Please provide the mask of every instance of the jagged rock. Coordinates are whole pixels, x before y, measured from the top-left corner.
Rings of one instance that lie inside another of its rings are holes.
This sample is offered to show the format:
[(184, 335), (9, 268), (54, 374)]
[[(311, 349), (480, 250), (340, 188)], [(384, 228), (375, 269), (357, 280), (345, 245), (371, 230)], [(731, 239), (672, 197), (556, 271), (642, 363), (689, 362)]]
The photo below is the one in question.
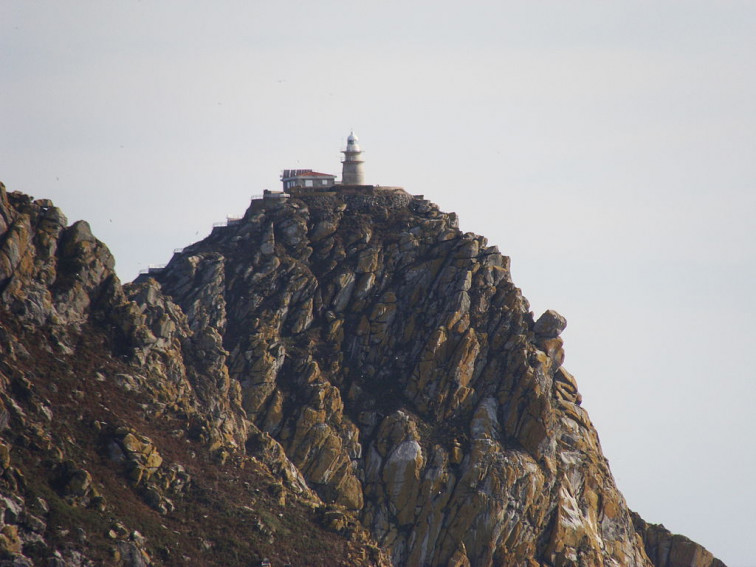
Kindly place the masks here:
[(573, 376), (563, 368), (558, 368), (554, 375), (554, 383), (555, 393), (560, 400), (573, 403), (580, 405), (582, 402), (582, 396), (578, 391), (577, 384)]
[(135, 543), (121, 541), (116, 544), (114, 556), (114, 564), (120, 567), (147, 567), (152, 564), (151, 560), (148, 554)]
[(83, 469), (78, 469), (70, 472), (67, 478), (64, 490), (65, 494), (70, 496), (82, 498), (89, 494), (92, 482), (92, 478), (89, 472)]
[(143, 499), (149, 506), (163, 515), (169, 514), (169, 513), (174, 511), (175, 507), (172, 501), (164, 496), (156, 486), (147, 486), (143, 492)]
[(120, 460), (120, 454), (128, 465), (130, 478), (136, 485), (144, 480), (148, 480), (157, 472), (163, 461), (162, 457), (153, 443), (148, 437), (138, 434), (134, 431), (127, 428), (121, 428), (116, 431), (115, 446), (111, 442), (111, 453), (116, 455), (115, 460)]
[(330, 508), (323, 513), (322, 522), (330, 531), (338, 532), (346, 529), (349, 523), (349, 518), (344, 512)]
[[(103, 558), (103, 533), (88, 538), (83, 526), (106, 526), (110, 564), (247, 564), (263, 547), (270, 558), (279, 545), (288, 553), (307, 548), (309, 533), (328, 542), (329, 562), (365, 565), (501, 565), (709, 567), (721, 565), (700, 547), (633, 519), (613, 479), (574, 379), (564, 367), (563, 317), (551, 309), (534, 322), (528, 303), (511, 279), (508, 259), (482, 237), (459, 231), (456, 215), (443, 213), (434, 204), (396, 189), (368, 188), (294, 192), (289, 199), (253, 201), (244, 217), (175, 254), (168, 266), (122, 287), (113, 272), (113, 258), (84, 221), (72, 224), (50, 203), (0, 188), (0, 487), (3, 491), (4, 548), (8, 554), (26, 552), (24, 537), (38, 538), (38, 557), (66, 566), (93, 564), (77, 548)], [(69, 545), (57, 552), (45, 543), (50, 534)], [(157, 510), (172, 527), (156, 526)], [(32, 505), (43, 493), (50, 503)], [(232, 558), (241, 545), (248, 556)], [(223, 538), (235, 531), (233, 545)]]
[[(513, 563), (530, 560), (603, 565), (606, 561), (648, 563), (643, 550), (637, 547), (628, 513), (610, 512), (611, 506), (624, 507), (609, 473), (573, 379), (562, 367), (564, 317), (550, 309), (533, 324), (527, 304), (508, 276), (509, 261), (481, 237), (456, 230), (456, 220), (427, 203), (395, 198), (399, 193), (375, 190), (357, 197), (347, 191), (326, 197), (302, 192), (274, 208), (254, 208), (245, 215), (246, 225), (230, 227), (191, 248), (191, 257), (209, 257), (220, 252), (229, 271), (210, 285), (223, 289), (228, 329), (224, 335), (232, 377), (240, 381), (249, 415), (262, 428), (274, 435), (322, 498), (362, 510), (361, 517), (397, 564), (445, 564), (451, 561), (487, 565), (495, 553)], [(191, 296), (170, 265), (157, 277), (177, 304), (186, 305)], [(454, 432), (468, 441), (427, 447), (430, 432), (455, 419), (462, 426)], [(509, 516), (495, 495), (517, 493), (531, 517), (523, 523), (523, 511)], [(266, 247), (262, 256), (249, 255), (227, 244), (240, 233)], [(606, 518), (599, 523), (600, 511), (584, 512), (605, 501)], [(345, 215), (333, 218), (338, 202), (346, 204)], [(500, 536), (502, 517), (507, 517), (506, 538)], [(272, 269), (265, 255), (274, 254), (279, 261)], [(384, 420), (379, 424), (375, 410), (383, 404)], [(235, 329), (255, 329), (252, 335), (239, 334)], [(521, 488), (515, 478), (530, 479)], [(502, 465), (513, 472), (500, 475)]]
[(553, 338), (559, 336), (566, 327), (567, 323), (566, 319), (556, 311), (550, 309), (544, 312), (534, 325), (534, 332), (544, 338)]
[(645, 522), (637, 514), (632, 513), (632, 519), (643, 540), (646, 551), (650, 559), (659, 567), (725, 567), (723, 563), (717, 559), (707, 550), (683, 535), (673, 534), (662, 525), (650, 524)]
[(0, 469), (5, 470), (9, 468), (11, 463), (10, 454), (10, 447), (4, 443), (0, 442)]
[(22, 543), (18, 533), (18, 528), (14, 525), (4, 525), (0, 530), (0, 558), (16, 555), (21, 553)]

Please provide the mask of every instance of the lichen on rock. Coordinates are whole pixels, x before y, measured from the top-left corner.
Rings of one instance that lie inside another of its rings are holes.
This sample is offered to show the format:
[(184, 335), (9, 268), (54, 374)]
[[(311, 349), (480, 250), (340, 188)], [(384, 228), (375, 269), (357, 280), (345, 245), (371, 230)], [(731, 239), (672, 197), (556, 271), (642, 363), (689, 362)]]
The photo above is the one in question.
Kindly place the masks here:
[[(460, 232), (456, 215), (393, 187), (294, 192), (287, 200), (254, 200), (243, 217), (174, 255), (167, 267), (121, 287), (111, 255), (83, 221), (72, 224), (49, 202), (6, 191), (0, 184), (0, 468), (1, 507), (0, 558), (65, 566), (99, 564), (142, 565), (191, 564), (228, 565), (274, 556), (284, 563), (292, 553), (309, 564), (501, 566), (721, 566), (704, 548), (633, 517), (616, 486), (574, 378), (565, 367), (564, 318), (551, 309), (535, 320), (526, 299), (512, 281), (508, 259), (479, 235)], [(328, 542), (329, 556), (318, 555), (319, 538)]]

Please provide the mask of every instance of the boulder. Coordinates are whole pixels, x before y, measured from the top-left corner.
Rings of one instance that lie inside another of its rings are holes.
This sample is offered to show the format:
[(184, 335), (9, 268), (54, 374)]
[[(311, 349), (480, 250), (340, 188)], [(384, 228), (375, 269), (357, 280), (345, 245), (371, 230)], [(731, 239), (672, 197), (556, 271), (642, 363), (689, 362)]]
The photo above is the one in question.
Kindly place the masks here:
[(564, 329), (566, 328), (567, 324), (566, 318), (554, 310), (549, 309), (542, 314), (536, 322), (534, 328), (534, 332), (539, 336), (545, 338), (553, 338), (559, 336)]

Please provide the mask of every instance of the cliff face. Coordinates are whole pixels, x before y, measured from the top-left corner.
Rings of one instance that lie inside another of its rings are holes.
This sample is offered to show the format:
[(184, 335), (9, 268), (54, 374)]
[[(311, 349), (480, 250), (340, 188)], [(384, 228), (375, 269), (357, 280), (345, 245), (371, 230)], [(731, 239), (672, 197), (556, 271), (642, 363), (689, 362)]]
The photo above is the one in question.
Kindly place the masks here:
[[(290, 199), (254, 200), (244, 217), (175, 255), (167, 267), (121, 288), (112, 271), (113, 259), (82, 222), (70, 225), (51, 203), (3, 193), (0, 211), (1, 374), (4, 502), (7, 510), (0, 551), (8, 556), (60, 557), (61, 565), (76, 564), (74, 555), (108, 554), (123, 564), (189, 564), (245, 564), (264, 555), (298, 564), (490, 565), (623, 566), (722, 565), (698, 545), (691, 556), (670, 553), (672, 534), (632, 516), (613, 480), (573, 377), (562, 367), (564, 318), (550, 310), (534, 322), (526, 301), (510, 279), (509, 260), (479, 236), (459, 232), (454, 214), (442, 214), (433, 204), (395, 189), (344, 189), (329, 193), (299, 193)], [(84, 541), (51, 525), (78, 514)], [(53, 503), (60, 512), (34, 512), (34, 498)], [(92, 527), (115, 522), (126, 529), (94, 534)], [(313, 538), (329, 545), (322, 561)], [(30, 528), (22, 519), (29, 516), (45, 525)], [(59, 412), (73, 423), (60, 424)], [(199, 509), (208, 521), (196, 522)]]
[(246, 418), (239, 383), (230, 378), (221, 336), (212, 326), (192, 331), (182, 310), (162, 293), (154, 281), (122, 287), (113, 272), (113, 257), (81, 221), (68, 226), (65, 216), (49, 202), (6, 191), (0, 186), (0, 565), (39, 565), (61, 567), (116, 565), (139, 567), (146, 565), (251, 565), (267, 556), (279, 564), (316, 565), (348, 564), (387, 565), (383, 553), (356, 520), (323, 504), (285, 454), (281, 446)]

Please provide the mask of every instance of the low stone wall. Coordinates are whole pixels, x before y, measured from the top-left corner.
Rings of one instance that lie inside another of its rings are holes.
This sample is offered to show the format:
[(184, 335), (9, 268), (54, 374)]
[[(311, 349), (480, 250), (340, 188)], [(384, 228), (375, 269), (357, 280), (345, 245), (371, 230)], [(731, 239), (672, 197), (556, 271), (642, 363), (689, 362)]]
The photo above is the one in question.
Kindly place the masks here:
[(311, 207), (321, 209), (333, 209), (343, 202), (350, 210), (366, 212), (377, 208), (388, 209), (399, 209), (408, 207), (415, 197), (398, 187), (367, 186), (337, 186), (331, 187), (326, 190), (315, 188), (310, 189), (296, 188), (290, 191), (292, 197), (302, 199)]
[(362, 211), (367, 211), (375, 208), (394, 209), (406, 208), (414, 198), (400, 188), (380, 188), (374, 187), (366, 190), (346, 190), (342, 193), (342, 197), (347, 206), (353, 210)]
[(302, 199), (310, 208), (318, 210), (328, 210), (333, 211), (340, 205), (344, 203), (336, 191), (329, 191), (327, 192), (322, 192), (300, 193), (292, 196)]

